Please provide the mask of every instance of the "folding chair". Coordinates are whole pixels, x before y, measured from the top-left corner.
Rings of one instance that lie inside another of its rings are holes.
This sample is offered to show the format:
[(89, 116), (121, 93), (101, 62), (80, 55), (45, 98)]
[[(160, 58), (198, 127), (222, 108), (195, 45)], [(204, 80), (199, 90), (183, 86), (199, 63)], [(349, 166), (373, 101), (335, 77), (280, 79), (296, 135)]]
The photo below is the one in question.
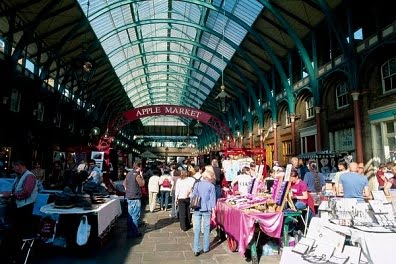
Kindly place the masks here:
[(54, 225), (50, 227), (49, 225), (44, 226), (46, 220), (48, 216), (42, 213), (40, 210), (41, 207), (47, 204), (50, 196), (50, 194), (39, 194), (34, 205), (32, 215), (39, 219), (39, 224), (35, 226), (35, 231), (34, 235), (29, 236), (22, 238), (21, 254), (25, 256), (24, 263), (25, 264), (27, 263), (31, 252), (36, 241), (38, 240), (48, 243), (42, 239), (48, 240), (46, 239), (50, 238), (42, 233), (44, 232), (51, 232), (52, 238), (52, 242), (55, 235), (56, 226), (59, 216), (54, 220)]
[(302, 222), (303, 220), (304, 228), (304, 238), (306, 235), (309, 223), (309, 216), (311, 212), (313, 215), (314, 216), (316, 214), (315, 209), (314, 200), (311, 194), (309, 192), (308, 195), (307, 207), (301, 211), (305, 212), (305, 218), (302, 214), (301, 216)]

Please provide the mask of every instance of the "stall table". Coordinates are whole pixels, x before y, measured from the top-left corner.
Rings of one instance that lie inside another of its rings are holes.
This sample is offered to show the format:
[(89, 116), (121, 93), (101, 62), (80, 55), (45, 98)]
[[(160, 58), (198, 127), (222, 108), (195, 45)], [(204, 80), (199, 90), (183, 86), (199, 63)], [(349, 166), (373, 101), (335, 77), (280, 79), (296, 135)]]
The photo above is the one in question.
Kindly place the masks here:
[(235, 240), (238, 245), (238, 251), (240, 254), (244, 254), (249, 243), (253, 238), (256, 222), (259, 226), (261, 231), (268, 236), (276, 238), (280, 238), (282, 233), (283, 217), (283, 212), (266, 213), (254, 212), (246, 212), (240, 209), (236, 206), (231, 205), (226, 202), (225, 199), (219, 199), (216, 208), (216, 221), (219, 226), (223, 228), (228, 237)]
[[(315, 217), (311, 221), (312, 230), (309, 230), (307, 237), (314, 237), (319, 234), (323, 233), (322, 229), (327, 228), (350, 237), (351, 242), (358, 245), (361, 249), (362, 254), (361, 258), (363, 258), (365, 263), (389, 263), (391, 253), (394, 249), (394, 241), (396, 241), (396, 233), (388, 229), (381, 227), (375, 227), (355, 226), (351, 227), (347, 226), (342, 226), (328, 222), (329, 220)], [(311, 263), (303, 259), (301, 255), (292, 251), (292, 248), (284, 248), (280, 263)]]
[(100, 237), (104, 235), (108, 229), (110, 229), (115, 220), (120, 216), (122, 212), (120, 203), (120, 199), (110, 199), (102, 204), (97, 205), (93, 205), (94, 207), (93, 209), (85, 210), (83, 208), (75, 207), (67, 209), (59, 208), (55, 208), (54, 202), (46, 205), (45, 205), (40, 208), (40, 211), (45, 214), (59, 214), (61, 217), (67, 215), (83, 215), (94, 216), (97, 220), (97, 237)]

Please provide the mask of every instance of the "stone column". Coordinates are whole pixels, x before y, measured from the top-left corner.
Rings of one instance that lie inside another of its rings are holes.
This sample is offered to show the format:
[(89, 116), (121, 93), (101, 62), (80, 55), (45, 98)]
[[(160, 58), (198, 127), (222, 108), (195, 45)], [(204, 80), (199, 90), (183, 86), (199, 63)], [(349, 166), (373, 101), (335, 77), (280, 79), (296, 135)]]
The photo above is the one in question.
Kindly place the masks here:
[(273, 122), (273, 132), (274, 144), (273, 161), (279, 161), (278, 156), (278, 148), (277, 131), (277, 122)]
[(290, 115), (291, 123), (291, 137), (292, 135), (291, 139), (292, 143), (291, 141), (291, 148), (292, 156), (295, 156), (296, 154), (296, 141), (295, 124), (295, 115), (293, 114), (294, 115)]
[(316, 107), (315, 108), (315, 118), (317, 130), (317, 149), (315, 150), (320, 151), (322, 148), (322, 144), (321, 127), (320, 116), (320, 112), (321, 108), (318, 106)]
[(360, 114), (359, 101), (359, 97), (360, 93), (356, 91), (355, 91), (351, 93), (351, 94), (353, 98), (354, 121), (355, 140), (356, 150), (356, 160), (358, 163), (363, 162), (363, 158), (362, 137), (362, 131)]
[(251, 148), (255, 147), (253, 145), (253, 134), (251, 133), (249, 133), (249, 142), (250, 148)]

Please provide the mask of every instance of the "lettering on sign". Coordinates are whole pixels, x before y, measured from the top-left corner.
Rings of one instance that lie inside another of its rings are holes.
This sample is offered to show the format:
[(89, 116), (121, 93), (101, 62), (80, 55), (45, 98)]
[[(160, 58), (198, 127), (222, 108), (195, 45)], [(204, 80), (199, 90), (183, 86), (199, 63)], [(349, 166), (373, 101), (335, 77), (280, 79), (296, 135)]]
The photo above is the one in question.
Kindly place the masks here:
[(180, 115), (187, 116), (193, 118), (199, 118), (199, 117), (201, 113), (202, 112), (194, 110), (180, 107), (166, 106), (162, 107), (156, 106), (152, 106), (150, 107), (142, 108), (137, 110), (136, 113), (136, 117), (141, 117), (149, 115)]

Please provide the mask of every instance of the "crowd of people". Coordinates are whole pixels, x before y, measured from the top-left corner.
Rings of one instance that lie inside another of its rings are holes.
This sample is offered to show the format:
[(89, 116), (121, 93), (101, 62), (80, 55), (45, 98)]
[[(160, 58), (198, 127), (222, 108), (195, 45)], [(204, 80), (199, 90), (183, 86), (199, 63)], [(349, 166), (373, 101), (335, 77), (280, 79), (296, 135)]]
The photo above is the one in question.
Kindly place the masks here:
[[(152, 213), (160, 211), (169, 211), (169, 217), (178, 218), (181, 231), (185, 232), (193, 226), (194, 236), (194, 252), (197, 257), (201, 251), (205, 252), (209, 251), (209, 244), (210, 224), (215, 215), (214, 210), (216, 205), (216, 201), (220, 196), (221, 189), (220, 184), (225, 175), (219, 167), (217, 159), (212, 159), (212, 165), (203, 166), (205, 165), (198, 166), (190, 163), (180, 164), (175, 163), (168, 166), (154, 166), (148, 169), (144, 169), (141, 162), (135, 162), (132, 170), (128, 172), (124, 181), (125, 190), (128, 207), (127, 236), (133, 238), (142, 236), (142, 233), (138, 230), (141, 211), (142, 188), (146, 185), (144, 180), (148, 180), (148, 201), (149, 211)], [(190, 198), (197, 194), (200, 198), (200, 204), (198, 208), (190, 209)], [(200, 234), (203, 233), (203, 243), (200, 247)], [(219, 185), (219, 193), (216, 189), (216, 185)], [(215, 176), (217, 167), (219, 175)]]
[[(125, 168), (121, 170), (119, 180), (122, 184), (121, 194), (125, 195), (127, 203), (127, 238), (142, 237), (139, 226), (142, 209), (142, 199), (147, 191), (149, 213), (155, 213), (160, 211), (169, 212), (169, 217), (178, 219), (182, 232), (193, 228), (194, 234), (193, 249), (196, 256), (209, 250), (209, 236), (212, 224), (215, 220), (215, 211), (216, 202), (223, 194), (233, 190), (234, 194), (244, 194), (251, 193), (255, 180), (265, 187), (259, 189), (265, 191), (266, 181), (279, 177), (284, 177), (286, 168), (275, 162), (272, 167), (267, 166), (263, 174), (257, 177), (256, 163), (252, 162), (249, 166), (243, 166), (237, 176), (232, 181), (226, 182), (224, 172), (218, 159), (212, 159), (210, 165), (196, 165), (190, 162), (145, 166), (139, 161), (134, 163), (131, 169)], [(11, 191), (1, 193), (3, 197), (11, 200), (14, 205), (11, 212), (13, 241), (10, 252), (16, 252), (20, 246), (22, 237), (29, 232), (34, 202), (40, 190), (40, 182), (46, 189), (68, 186), (74, 191), (81, 191), (85, 182), (90, 181), (98, 185), (104, 185), (103, 176), (100, 170), (96, 165), (94, 160), (83, 161), (78, 164), (72, 159), (68, 159), (63, 167), (61, 162), (56, 161), (51, 172), (48, 177), (39, 163), (34, 163), (31, 171), (27, 169), (27, 164), (23, 161), (17, 161), (13, 163), (13, 170), (17, 174)], [(315, 159), (306, 161), (293, 156), (290, 161), (292, 168), (290, 175), (291, 192), (295, 207), (299, 210), (303, 210), (309, 206), (310, 194), (331, 191), (332, 195), (348, 198), (355, 198), (361, 202), (370, 198), (369, 180), (363, 163), (349, 162), (342, 159), (338, 160), (336, 169), (320, 169)], [(377, 183), (374, 188), (384, 191), (386, 195), (390, 195), (392, 189), (396, 189), (396, 165), (393, 161), (386, 164), (381, 164), (376, 172), (374, 179)], [(192, 209), (190, 205), (193, 196), (200, 196), (200, 206)], [(327, 173), (335, 173), (330, 189), (326, 188), (326, 177)], [(201, 233), (203, 234), (203, 243), (199, 244)]]

